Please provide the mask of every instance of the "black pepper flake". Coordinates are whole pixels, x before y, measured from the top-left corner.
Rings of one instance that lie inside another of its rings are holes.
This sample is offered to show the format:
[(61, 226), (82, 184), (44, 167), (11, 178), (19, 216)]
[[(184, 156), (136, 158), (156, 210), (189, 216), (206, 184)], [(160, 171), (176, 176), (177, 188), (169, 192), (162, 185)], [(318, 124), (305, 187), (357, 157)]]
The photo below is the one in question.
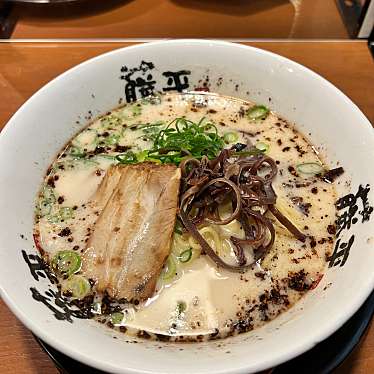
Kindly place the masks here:
[(58, 236), (63, 237), (69, 236), (71, 233), (71, 232), (70, 228), (66, 227), (63, 229), (62, 229), (58, 235)]
[(292, 197), (291, 200), (298, 208), (304, 215), (308, 216), (310, 212), (310, 208), (312, 207), (312, 204), (303, 202), (303, 198), (302, 197), (294, 196), (296, 197)]
[(96, 154), (94, 155), (98, 154), (105, 153), (105, 148), (103, 147), (97, 146), (93, 152), (93, 154)]
[(290, 150), (290, 148), (291, 147), (287, 146), (283, 148), (282, 151), (282, 152), (286, 152)]
[(73, 248), (73, 250), (79, 250), (79, 246), (77, 245), (76, 244)]
[(299, 176), (297, 172), (296, 173), (296, 169), (292, 166), (288, 166), (288, 170), (290, 173), (292, 175), (296, 177), (297, 177)]
[(310, 244), (311, 248), (312, 248), (316, 247), (317, 243), (314, 237), (312, 235), (310, 238)]
[(317, 194), (318, 192), (318, 191), (317, 187), (313, 187), (311, 190), (311, 191), (313, 194)]
[(117, 152), (125, 152), (131, 149), (132, 148), (128, 146), (116, 145), (115, 149), (113, 149)]
[(265, 279), (265, 273), (263, 272), (256, 272), (254, 275), (259, 278), (263, 280)]
[(332, 224), (331, 224), (327, 226), (327, 232), (332, 235), (335, 235), (336, 233), (336, 226)]
[(288, 275), (288, 284), (290, 288), (300, 292), (304, 292), (310, 288), (310, 286), (305, 283), (306, 278), (306, 274), (304, 270), (304, 269), (300, 271), (295, 273), (293, 272), (289, 272)]
[(59, 196), (57, 200), (58, 202), (58, 204), (62, 204), (64, 201), (64, 197), (63, 196)]
[(239, 117), (244, 117), (246, 112), (244, 107), (242, 106), (241, 106), (238, 113), (239, 115)]
[(335, 181), (335, 179), (344, 173), (344, 171), (343, 167), (337, 167), (339, 168), (332, 169), (328, 171), (322, 175), (322, 180), (323, 180), (328, 183), (331, 183)]
[(53, 188), (55, 188), (54, 178), (53, 177), (49, 177), (47, 181), (47, 185)]
[(300, 145), (296, 145), (295, 148), (299, 154), (301, 156), (305, 154), (306, 154), (306, 150), (305, 152)]

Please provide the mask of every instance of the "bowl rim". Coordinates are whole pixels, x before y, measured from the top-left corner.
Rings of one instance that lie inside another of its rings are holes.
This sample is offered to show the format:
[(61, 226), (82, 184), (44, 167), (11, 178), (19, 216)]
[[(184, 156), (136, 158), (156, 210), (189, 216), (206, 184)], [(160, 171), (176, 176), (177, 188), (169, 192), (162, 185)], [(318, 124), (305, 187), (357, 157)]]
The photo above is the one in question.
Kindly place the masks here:
[[(309, 75), (323, 86), (331, 90), (361, 118), (360, 126), (366, 129), (369, 137), (374, 138), (371, 123), (352, 100), (326, 79), (312, 70), (296, 62), (278, 54), (259, 48), (222, 40), (196, 39), (174, 39), (149, 42), (117, 48), (84, 61), (70, 68), (53, 79), (36, 91), (12, 116), (2, 130), (0, 136), (0, 147), (6, 136), (25, 108), (33, 104), (34, 100), (43, 95), (45, 90), (56, 83), (64, 80), (66, 76), (89, 65), (93, 64), (100, 59), (109, 57), (125, 50), (139, 50), (167, 45), (174, 46), (192, 45), (201, 46), (221, 46), (246, 50), (251, 50), (258, 54), (268, 56), (275, 60), (281, 61), (293, 66), (303, 73)], [(285, 352), (280, 352), (274, 355), (255, 368), (258, 371), (270, 368), (292, 359), (310, 349), (340, 328), (360, 307), (374, 289), (374, 272), (372, 278), (368, 277), (353, 301), (344, 309), (329, 327), (322, 330), (315, 331), (313, 335), (309, 335), (307, 340), (290, 348)], [(0, 295), (8, 307), (25, 326), (44, 341), (61, 352), (79, 361), (96, 368), (106, 371), (118, 372), (118, 365), (102, 361), (96, 357), (89, 356), (62, 343), (55, 337), (44, 331), (34, 324), (14, 301), (11, 295), (0, 285)], [(233, 369), (221, 371), (216, 368), (204, 371), (205, 374), (246, 374), (251, 368), (247, 365), (236, 364)], [(132, 374), (156, 373), (153, 371), (127, 367), (122, 369)]]

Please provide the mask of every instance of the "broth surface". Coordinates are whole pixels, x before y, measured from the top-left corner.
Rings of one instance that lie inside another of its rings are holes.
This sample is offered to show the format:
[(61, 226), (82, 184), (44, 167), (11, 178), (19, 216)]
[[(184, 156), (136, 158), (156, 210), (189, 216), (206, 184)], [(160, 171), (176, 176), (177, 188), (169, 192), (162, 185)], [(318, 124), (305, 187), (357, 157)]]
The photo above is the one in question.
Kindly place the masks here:
[[(50, 263), (58, 251), (71, 250), (82, 256), (87, 250), (86, 245), (98, 214), (98, 209), (90, 201), (109, 167), (117, 162), (115, 156), (130, 151), (136, 153), (152, 148), (151, 133), (181, 116), (198, 123), (201, 119), (214, 123), (220, 135), (235, 132), (235, 141), (231, 143), (229, 136), (226, 146), (249, 142), (263, 150), (277, 162), (278, 170), (273, 186), (278, 198), (276, 206), (309, 238), (303, 243), (294, 238), (277, 220), (273, 220), (276, 233), (275, 243), (266, 257), (244, 273), (234, 273), (217, 267), (210, 258), (200, 253), (199, 245), (186, 233), (174, 233), (172, 248), (168, 263), (160, 277), (153, 297), (137, 305), (118, 300), (108, 300), (113, 307), (106, 309), (107, 298), (97, 294), (90, 299), (94, 318), (108, 325), (139, 336), (160, 338), (164, 336), (172, 340), (199, 340), (222, 337), (251, 330), (274, 318), (294, 304), (321, 279), (326, 267), (326, 260), (332, 251), (334, 237), (335, 205), (336, 195), (334, 186), (313, 175), (299, 172), (298, 165), (308, 163), (323, 165), (315, 149), (296, 128), (272, 112), (264, 120), (250, 121), (246, 113), (254, 104), (243, 100), (206, 93), (175, 93), (148, 99), (121, 107), (94, 121), (67, 144), (48, 170), (38, 199), (35, 231), (44, 259)], [(243, 237), (244, 233), (237, 220), (227, 225), (206, 225), (198, 228), (203, 236), (226, 261), (235, 264), (235, 256), (229, 236)], [(192, 258), (186, 262), (180, 262), (181, 254), (192, 248)], [(62, 289), (67, 281), (63, 276), (60, 280)], [(175, 267), (170, 275), (170, 263)], [(92, 292), (96, 286), (91, 282)], [(226, 214), (223, 206), (222, 215)]]

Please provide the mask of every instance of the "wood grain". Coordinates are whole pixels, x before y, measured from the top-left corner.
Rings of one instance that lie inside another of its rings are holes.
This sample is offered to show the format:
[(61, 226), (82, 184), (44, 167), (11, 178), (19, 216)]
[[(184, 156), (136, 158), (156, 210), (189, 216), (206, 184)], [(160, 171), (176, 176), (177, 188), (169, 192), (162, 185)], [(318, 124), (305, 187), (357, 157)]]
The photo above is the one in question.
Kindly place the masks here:
[[(92, 0), (73, 3), (49, 5), (43, 4), (27, 4), (19, 5), (14, 9), (13, 17), (18, 20), (12, 38), (143, 38), (166, 37), (245, 38), (349, 38), (334, 0), (301, 0), (296, 1), (282, 0), (157, 0), (105, 0)], [(291, 3), (298, 4), (296, 7)]]
[[(10, 117), (33, 93), (50, 80), (69, 68), (89, 58), (113, 49), (128, 45), (129, 43), (4, 43), (0, 45), (0, 86), (1, 90), (0, 109), (0, 128), (2, 128)], [(365, 42), (313, 42), (303, 43), (281, 42), (259, 42), (250, 44), (285, 56), (303, 64), (319, 73), (338, 87), (352, 99), (363, 111), (372, 123), (374, 122), (374, 109), (372, 92), (374, 87), (373, 61)], [(53, 364), (35, 341), (30, 333), (17, 320), (0, 299), (0, 373), (12, 373), (53, 374), (58, 373)], [(374, 327), (372, 326), (363, 342), (336, 373), (366, 374), (374, 372)]]

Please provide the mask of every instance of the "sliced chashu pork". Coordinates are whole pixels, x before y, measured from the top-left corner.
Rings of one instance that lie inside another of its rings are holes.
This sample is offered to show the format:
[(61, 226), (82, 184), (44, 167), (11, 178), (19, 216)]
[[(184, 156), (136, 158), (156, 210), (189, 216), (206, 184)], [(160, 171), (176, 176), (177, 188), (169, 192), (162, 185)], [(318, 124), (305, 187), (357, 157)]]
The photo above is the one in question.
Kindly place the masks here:
[(180, 169), (173, 165), (158, 165), (151, 163), (143, 163), (134, 165), (120, 166), (112, 166), (103, 179), (94, 197), (93, 202), (101, 212), (94, 226), (83, 255), (83, 261), (82, 271), (87, 277), (95, 280), (98, 292), (107, 291), (110, 296), (120, 299), (125, 297), (128, 301), (143, 300), (152, 296), (158, 278), (164, 263), (170, 252), (172, 237), (177, 211), (180, 176)]

